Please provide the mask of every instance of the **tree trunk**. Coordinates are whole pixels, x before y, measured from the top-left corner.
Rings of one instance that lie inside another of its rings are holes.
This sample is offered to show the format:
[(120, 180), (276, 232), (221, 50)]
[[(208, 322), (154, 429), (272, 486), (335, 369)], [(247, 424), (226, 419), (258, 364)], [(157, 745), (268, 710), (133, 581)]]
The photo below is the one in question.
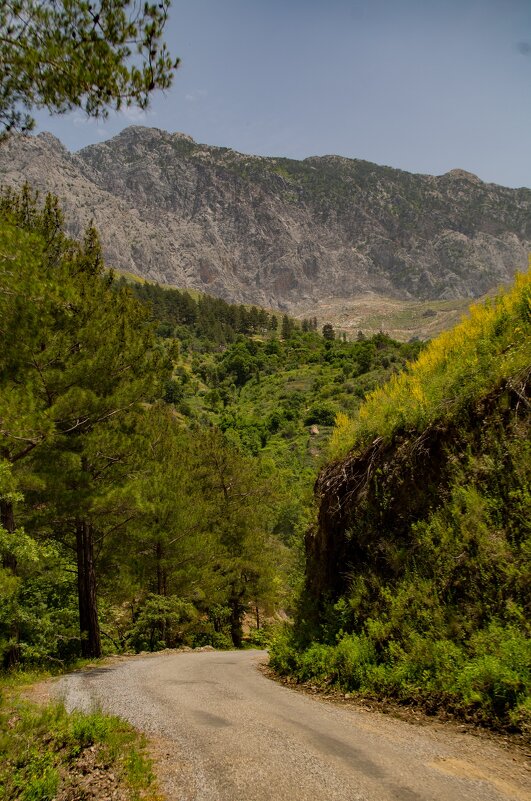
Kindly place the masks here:
[[(156, 544), (156, 560), (157, 582), (157, 595), (166, 597), (167, 593), (166, 571), (163, 565), (164, 550), (162, 544), (159, 539)], [(165, 642), (166, 638), (166, 617), (161, 617), (159, 621), (159, 629), (161, 641)]]
[(94, 562), (94, 551), (93, 532), (91, 524), (86, 521), (76, 521), (76, 539), (79, 613), (81, 640), (81, 653), (84, 658), (93, 658), (101, 656), (101, 640), (97, 610), (96, 581)]
[[(18, 623), (13, 621), (9, 628), (11, 643), (4, 654), (3, 661), (5, 667), (10, 668), (14, 667), (20, 662), (20, 647), (19, 643), (20, 635)], [(0, 525), (12, 536), (15, 530), (14, 508), (12, 502), (4, 500), (0, 500)], [(4, 569), (10, 569), (15, 575), (17, 570), (17, 562), (16, 557), (12, 554), (6, 554), (2, 560), (2, 565)]]
[(157, 594), (163, 596), (167, 596), (167, 580), (165, 567), (163, 565), (164, 550), (160, 541), (157, 541), (156, 548), (156, 560), (157, 582)]
[(242, 593), (237, 593), (233, 588), (233, 593), (229, 599), (230, 617), (230, 625), (231, 637), (235, 648), (241, 648), (242, 646), (243, 635), (242, 620), (245, 609), (242, 603)]
[[(11, 536), (15, 530), (14, 509), (12, 501), (0, 500), (0, 524)], [(8, 554), (2, 558), (2, 567), (10, 569), (15, 573), (17, 568), (17, 561), (15, 556), (11, 554)]]

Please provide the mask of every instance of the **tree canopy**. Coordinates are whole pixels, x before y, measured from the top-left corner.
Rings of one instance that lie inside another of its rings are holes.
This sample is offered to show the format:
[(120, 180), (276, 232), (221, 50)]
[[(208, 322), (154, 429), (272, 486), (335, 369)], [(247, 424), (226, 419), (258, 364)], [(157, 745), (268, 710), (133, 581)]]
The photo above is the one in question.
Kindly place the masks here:
[(170, 4), (169, 0), (140, 3), (135, 0), (8, 0), (0, 5), (0, 134), (15, 130), (29, 130), (35, 125), (30, 111), (43, 107), (53, 113), (64, 113), (77, 107), (93, 117), (106, 116), (109, 110), (134, 105), (146, 109), (152, 90), (169, 88), (179, 60), (172, 58), (162, 38)]
[(0, 414), (0, 663), (9, 666), (22, 662), (100, 656), (105, 636), (116, 647), (157, 648), (182, 644), (241, 645), (243, 616), (252, 607), (256, 615), (275, 606), (285, 584), (286, 548), (275, 536), (270, 472), (232, 443), (218, 428), (189, 426), (161, 396), (170, 379), (178, 352), (174, 339), (155, 337), (148, 309), (104, 266), (96, 230), (89, 228), (80, 244), (68, 239), (62, 230), (62, 216), (55, 197), (49, 196), (42, 205), (27, 185), (18, 193), (7, 190), (0, 197)]

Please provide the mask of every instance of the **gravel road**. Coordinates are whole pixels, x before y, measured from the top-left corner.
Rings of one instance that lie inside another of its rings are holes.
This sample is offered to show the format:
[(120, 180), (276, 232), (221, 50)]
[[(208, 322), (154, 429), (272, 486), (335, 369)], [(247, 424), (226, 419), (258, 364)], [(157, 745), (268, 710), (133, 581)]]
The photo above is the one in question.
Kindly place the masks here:
[(54, 692), (64, 698), (68, 708), (101, 709), (124, 717), (151, 737), (161, 785), (170, 801), (508, 801), (530, 801), (531, 789), (523, 759), (489, 740), (462, 733), (442, 725), (416, 725), (353, 706), (336, 704), (293, 691), (266, 678), (256, 667), (267, 659), (266, 651), (186, 652), (131, 658), (61, 677)]

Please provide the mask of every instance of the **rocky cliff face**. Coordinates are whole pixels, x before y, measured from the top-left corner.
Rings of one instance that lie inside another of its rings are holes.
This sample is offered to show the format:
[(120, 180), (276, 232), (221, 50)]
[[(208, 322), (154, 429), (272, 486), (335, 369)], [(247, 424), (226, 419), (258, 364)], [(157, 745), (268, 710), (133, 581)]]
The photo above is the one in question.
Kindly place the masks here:
[(23, 181), (60, 195), (71, 234), (78, 235), (92, 219), (99, 229), (109, 264), (158, 282), (199, 289), (231, 300), (296, 311), (330, 298), (350, 298), (368, 293), (403, 299), (445, 299), (478, 296), (511, 278), (516, 270), (525, 268), (531, 244), (531, 190), (506, 188), (486, 183), (459, 169), (440, 176), (416, 175), (366, 162), (333, 156), (308, 158), (303, 161), (246, 156), (227, 149), (197, 144), (188, 136), (133, 126), (112, 139), (71, 154), (51, 134), (12, 137), (0, 146), (0, 183), (20, 185)]

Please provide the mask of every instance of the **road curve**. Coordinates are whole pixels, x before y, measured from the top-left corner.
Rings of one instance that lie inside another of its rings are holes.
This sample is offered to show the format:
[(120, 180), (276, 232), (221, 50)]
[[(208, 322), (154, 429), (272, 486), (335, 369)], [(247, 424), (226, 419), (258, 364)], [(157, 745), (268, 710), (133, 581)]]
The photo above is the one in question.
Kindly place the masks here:
[(102, 709), (125, 718), (152, 738), (160, 781), (169, 801), (508, 801), (528, 801), (531, 797), (522, 762), (492, 742), (437, 726), (418, 726), (377, 713), (320, 700), (291, 690), (266, 678), (256, 667), (268, 657), (261, 651), (183, 652), (132, 658), (61, 677), (54, 688), (69, 708)]

